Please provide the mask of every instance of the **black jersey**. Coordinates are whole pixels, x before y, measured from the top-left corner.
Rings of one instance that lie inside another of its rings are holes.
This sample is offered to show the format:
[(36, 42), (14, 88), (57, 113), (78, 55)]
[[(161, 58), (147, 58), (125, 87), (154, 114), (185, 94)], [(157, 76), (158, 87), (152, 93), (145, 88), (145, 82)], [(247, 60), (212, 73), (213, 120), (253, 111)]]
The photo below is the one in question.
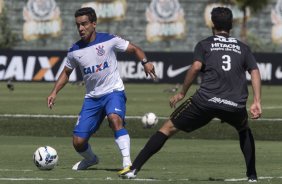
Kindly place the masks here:
[(246, 103), (248, 95), (247, 81), (246, 76), (246, 71), (250, 71), (257, 68), (256, 61), (248, 46), (236, 39), (225, 35), (216, 35), (207, 38), (201, 41), (196, 45), (194, 53), (194, 61), (200, 61), (203, 65), (201, 72), (203, 73), (200, 87), (195, 94), (193, 98), (200, 105), (208, 107), (213, 107), (233, 111), (246, 107)]

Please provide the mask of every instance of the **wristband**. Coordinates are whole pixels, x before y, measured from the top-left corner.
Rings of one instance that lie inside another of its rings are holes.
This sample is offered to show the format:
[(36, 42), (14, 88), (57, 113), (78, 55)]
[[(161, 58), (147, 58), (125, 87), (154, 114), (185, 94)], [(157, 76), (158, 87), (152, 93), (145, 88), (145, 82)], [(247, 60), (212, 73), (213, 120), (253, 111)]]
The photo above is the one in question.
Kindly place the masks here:
[(145, 58), (143, 59), (142, 59), (141, 63), (143, 66), (149, 62), (151, 61), (149, 61)]

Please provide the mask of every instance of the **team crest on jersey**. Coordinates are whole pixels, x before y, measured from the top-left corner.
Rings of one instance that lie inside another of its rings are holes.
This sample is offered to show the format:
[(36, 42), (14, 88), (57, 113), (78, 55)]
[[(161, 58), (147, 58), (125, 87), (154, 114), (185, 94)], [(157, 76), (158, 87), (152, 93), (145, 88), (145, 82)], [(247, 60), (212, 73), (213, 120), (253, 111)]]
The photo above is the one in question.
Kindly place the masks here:
[(97, 55), (100, 56), (104, 55), (105, 53), (104, 46), (103, 45), (99, 45), (96, 49), (97, 51)]

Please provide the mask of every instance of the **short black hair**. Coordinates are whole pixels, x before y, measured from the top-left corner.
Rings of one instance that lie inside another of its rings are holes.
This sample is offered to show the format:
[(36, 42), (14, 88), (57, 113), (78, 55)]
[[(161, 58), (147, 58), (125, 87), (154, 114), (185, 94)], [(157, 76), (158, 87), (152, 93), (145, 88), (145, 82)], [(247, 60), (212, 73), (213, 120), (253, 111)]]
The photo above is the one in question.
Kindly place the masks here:
[(88, 16), (89, 20), (89, 21), (94, 22), (98, 21), (97, 20), (97, 18), (96, 13), (94, 9), (90, 7), (83, 7), (85, 8), (81, 8), (76, 11), (74, 16), (77, 17), (85, 15)]
[(229, 32), (232, 28), (233, 17), (232, 12), (229, 8), (223, 7), (215, 7), (217, 8), (213, 8), (211, 14), (211, 18), (215, 29), (219, 31), (225, 31)]

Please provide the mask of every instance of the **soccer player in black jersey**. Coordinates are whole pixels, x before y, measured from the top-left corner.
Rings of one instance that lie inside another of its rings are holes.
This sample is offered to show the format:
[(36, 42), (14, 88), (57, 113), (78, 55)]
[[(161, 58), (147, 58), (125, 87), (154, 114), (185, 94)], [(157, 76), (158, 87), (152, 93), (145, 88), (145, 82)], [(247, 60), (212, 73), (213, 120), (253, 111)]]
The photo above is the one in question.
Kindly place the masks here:
[(179, 93), (170, 98), (170, 106), (175, 107), (177, 103), (184, 98), (193, 81), (199, 72), (202, 72), (203, 76), (200, 88), (188, 99), (178, 107), (175, 110), (164, 124), (149, 140), (145, 146), (140, 152), (134, 161), (130, 169), (124, 170), (119, 175), (124, 178), (135, 178), (137, 173), (148, 159), (162, 148), (167, 139), (176, 133), (180, 130), (187, 132), (193, 131), (208, 124), (213, 118), (217, 118), (231, 125), (237, 130), (240, 140), (240, 146), (244, 156), (247, 170), (246, 174), (249, 182), (257, 182), (257, 176), (255, 162), (255, 148), (254, 139), (248, 124), (248, 114), (246, 108), (246, 103), (248, 96), (248, 92), (246, 76), (246, 70), (251, 76), (251, 80), (253, 92), (253, 102), (250, 108), (251, 119), (256, 119), (260, 117), (262, 113), (261, 104), (261, 84), (260, 73), (253, 55), (247, 45), (234, 38), (229, 36), (229, 32), (232, 28), (232, 23), (233, 19), (231, 10), (224, 7), (217, 7), (212, 10), (211, 15), (213, 25), (213, 35), (199, 42), (195, 47), (193, 64), (187, 72), (182, 89)]

